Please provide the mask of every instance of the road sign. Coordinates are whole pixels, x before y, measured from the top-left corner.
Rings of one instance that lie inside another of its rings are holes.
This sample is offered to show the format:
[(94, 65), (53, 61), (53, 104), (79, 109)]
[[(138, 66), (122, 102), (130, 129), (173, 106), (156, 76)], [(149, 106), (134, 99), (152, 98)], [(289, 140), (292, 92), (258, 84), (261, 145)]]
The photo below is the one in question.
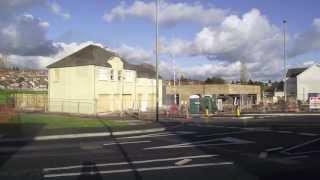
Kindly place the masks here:
[(320, 109), (320, 97), (310, 97), (309, 106), (310, 109)]

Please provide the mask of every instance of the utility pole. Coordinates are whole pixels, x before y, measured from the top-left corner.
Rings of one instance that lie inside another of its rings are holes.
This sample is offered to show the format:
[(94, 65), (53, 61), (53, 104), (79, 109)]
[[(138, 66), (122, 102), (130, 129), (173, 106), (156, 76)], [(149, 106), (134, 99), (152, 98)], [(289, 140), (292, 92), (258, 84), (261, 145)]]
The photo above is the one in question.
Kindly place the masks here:
[(284, 65), (283, 69), (284, 69), (283, 76), (284, 88), (283, 86), (284, 90), (283, 88), (284, 94), (284, 99), (286, 103), (287, 101), (287, 89), (286, 74), (287, 70), (286, 49), (286, 25), (287, 21), (285, 20), (283, 20), (283, 54), (284, 62), (283, 67)]
[(158, 42), (159, 26), (158, 19), (159, 11), (158, 13), (159, 9), (159, 0), (156, 0), (156, 12), (155, 16), (156, 32), (156, 39), (155, 37), (156, 45), (156, 122), (160, 121), (159, 120), (159, 80), (158, 63), (158, 53), (159, 55), (158, 48), (159, 48), (158, 45), (159, 45)]
[(176, 97), (177, 92), (176, 87), (176, 68), (174, 56), (171, 54), (170, 55), (172, 61), (173, 69), (173, 79), (174, 93), (174, 104), (176, 105), (177, 104)]

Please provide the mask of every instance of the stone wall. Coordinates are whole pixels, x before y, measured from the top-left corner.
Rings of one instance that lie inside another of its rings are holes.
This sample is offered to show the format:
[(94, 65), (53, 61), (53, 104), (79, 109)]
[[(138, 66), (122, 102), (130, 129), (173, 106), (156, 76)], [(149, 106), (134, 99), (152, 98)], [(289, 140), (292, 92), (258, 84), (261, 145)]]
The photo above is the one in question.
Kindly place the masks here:
[(257, 100), (256, 103), (259, 103), (261, 99), (261, 91), (260, 86), (252, 85), (248, 85), (226, 84), (214, 84), (210, 85), (206, 84), (208, 85), (184, 85), (176, 86), (175, 88), (172, 86), (166, 86), (166, 94), (169, 95), (178, 94), (179, 94), (180, 101), (188, 101), (189, 97), (190, 96), (195, 94), (206, 95), (214, 95), (212, 94), (219, 95), (256, 95)]

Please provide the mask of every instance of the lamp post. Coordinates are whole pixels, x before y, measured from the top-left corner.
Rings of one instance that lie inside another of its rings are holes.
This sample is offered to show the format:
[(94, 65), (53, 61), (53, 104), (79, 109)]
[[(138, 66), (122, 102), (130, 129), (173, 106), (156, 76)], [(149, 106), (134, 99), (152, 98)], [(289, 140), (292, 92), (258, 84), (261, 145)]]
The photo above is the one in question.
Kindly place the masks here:
[(176, 68), (174, 56), (170, 53), (170, 57), (172, 61), (173, 73), (173, 80), (174, 94), (174, 104), (176, 105), (177, 104), (176, 97), (177, 92), (176, 87)]
[(283, 75), (284, 87), (283, 86), (284, 90), (283, 88), (284, 94), (284, 99), (286, 103), (287, 101), (287, 88), (286, 75), (287, 67), (286, 52), (286, 25), (287, 21), (285, 20), (283, 20), (283, 56), (284, 62), (283, 67), (284, 65), (283, 69), (284, 69)]
[(156, 35), (155, 39), (156, 43), (156, 122), (160, 121), (159, 120), (159, 80), (158, 63), (158, 52), (159, 54), (158, 49), (159, 47), (157, 46), (159, 45), (158, 42), (159, 26), (158, 20), (159, 6), (159, 0), (156, 0), (156, 10), (155, 19), (156, 31)]

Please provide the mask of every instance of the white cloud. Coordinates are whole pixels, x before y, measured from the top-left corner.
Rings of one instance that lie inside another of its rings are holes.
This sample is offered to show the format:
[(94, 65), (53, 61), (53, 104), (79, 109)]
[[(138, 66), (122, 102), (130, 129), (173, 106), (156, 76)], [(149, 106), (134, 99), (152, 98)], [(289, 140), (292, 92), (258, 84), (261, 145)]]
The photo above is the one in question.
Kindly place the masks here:
[(150, 61), (152, 57), (151, 53), (150, 53), (143, 49), (139, 47), (135, 47), (129, 46), (125, 44), (123, 44), (118, 48), (113, 49), (121, 56), (127, 60), (132, 63), (139, 63), (146, 62)]
[[(213, 7), (205, 7), (199, 3), (195, 3), (191, 4), (181, 2), (177, 3), (172, 3), (164, 0), (160, 1), (159, 22), (164, 25), (174, 25), (178, 23), (185, 22), (193, 22), (207, 25), (208, 24), (213, 24), (219, 22), (224, 19), (225, 16), (229, 11)], [(137, 0), (130, 5), (125, 4), (127, 3), (122, 2), (117, 6), (113, 8), (102, 17), (108, 22), (114, 21), (116, 19), (123, 19), (134, 16), (147, 19), (151, 21), (155, 21), (155, 4), (153, 1), (149, 2), (145, 2)]]
[[(230, 80), (239, 79), (240, 66), (240, 62), (239, 61), (231, 63), (219, 62), (220, 61), (216, 61), (206, 64), (184, 67), (180, 66), (176, 67), (176, 73), (178, 78), (182, 76), (185, 77), (193, 79), (197, 79), (202, 80), (212, 76), (217, 77), (221, 77), (227, 80)], [(160, 72), (161, 76), (167, 79), (172, 79), (173, 77), (173, 73), (172, 64), (162, 61), (160, 64)]]
[(52, 41), (48, 40), (46, 36), (48, 23), (43, 21), (38, 18), (35, 18), (29, 14), (13, 17), (8, 21), (3, 21), (0, 25), (0, 52), (6, 54), (29, 55), (46, 55), (53, 54), (57, 52), (57, 48), (53, 46)]
[(311, 27), (308, 31), (295, 35), (292, 39), (290, 43), (290, 45), (291, 45), (288, 53), (289, 57), (293, 57), (298, 56), (302, 54), (318, 50), (320, 49), (320, 18), (315, 18)]
[(49, 8), (53, 13), (62, 17), (67, 20), (71, 18), (69, 17), (71, 17), (69, 13), (64, 12), (61, 7), (58, 3), (54, 1), (55, 2), (48, 3)]
[(316, 63), (314, 62), (316, 61), (305, 61), (304, 63), (303, 61), (303, 66), (310, 66)]
[(24, 12), (25, 10), (35, 6), (39, 6), (44, 5), (46, 1), (40, 0), (1, 0), (0, 3), (0, 19), (6, 21), (10, 19), (15, 15), (19, 13)]
[(48, 65), (65, 57), (91, 44), (93, 44), (102, 47), (103, 47), (103, 45), (98, 43), (90, 42), (92, 41), (86, 41), (88, 42), (76, 43), (72, 43), (66, 44), (68, 43), (58, 42), (53, 44), (53, 45), (60, 50), (55, 54), (48, 56), (27, 56), (15, 55), (13, 54), (8, 56), (8, 61), (10, 65), (12, 65), (25, 68), (44, 68)]
[[(279, 73), (281, 69), (282, 57), (282, 41), (281, 31), (275, 26), (271, 24), (265, 16), (261, 15), (260, 11), (256, 9), (252, 9), (241, 17), (234, 15), (229, 16), (217, 26), (209, 26), (205, 27), (199, 32), (196, 35), (192, 41), (187, 41), (174, 39), (173, 41), (162, 44), (162, 52), (173, 54), (176, 56), (204, 56), (211, 60), (225, 63), (224, 65), (218, 66), (209, 65), (202, 68), (207, 68), (226, 67), (235, 66), (236, 62), (245, 62), (249, 70), (253, 77), (272, 76), (276, 77)], [(225, 76), (229, 76), (230, 72), (224, 70), (220, 72)]]
[(43, 21), (41, 22), (39, 22), (39, 26), (43, 27), (44, 28), (48, 28), (50, 26), (49, 22)]
[(131, 63), (141, 63), (150, 60), (151, 56), (149, 53), (141, 48), (128, 46), (129, 45), (123, 45), (118, 48), (108, 48), (103, 46), (102, 44), (93, 42), (91, 41), (86, 41), (88, 42), (76, 43), (68, 43), (58, 42), (53, 44), (55, 47), (59, 49), (59, 50), (56, 54), (48, 56), (28, 56), (12, 55), (8, 56), (9, 63), (12, 65), (20, 67), (29, 68), (44, 68), (48, 65), (65, 57), (89, 45), (93, 44), (107, 49), (107, 50), (116, 52), (126, 59)]
[(47, 39), (47, 31), (49, 26), (50, 26), (49, 22), (44, 21), (39, 18), (35, 17), (31, 14), (25, 14), (26, 11), (35, 7), (43, 7), (48, 8), (48, 4), (53, 13), (63, 16), (67, 19), (69, 15), (61, 10), (61, 7), (55, 2), (50, 3), (48, 0), (1, 0), (0, 3), (0, 53), (10, 55), (10, 54), (26, 56), (40, 56), (51, 55), (57, 53), (59, 47), (54, 46), (52, 41)]

